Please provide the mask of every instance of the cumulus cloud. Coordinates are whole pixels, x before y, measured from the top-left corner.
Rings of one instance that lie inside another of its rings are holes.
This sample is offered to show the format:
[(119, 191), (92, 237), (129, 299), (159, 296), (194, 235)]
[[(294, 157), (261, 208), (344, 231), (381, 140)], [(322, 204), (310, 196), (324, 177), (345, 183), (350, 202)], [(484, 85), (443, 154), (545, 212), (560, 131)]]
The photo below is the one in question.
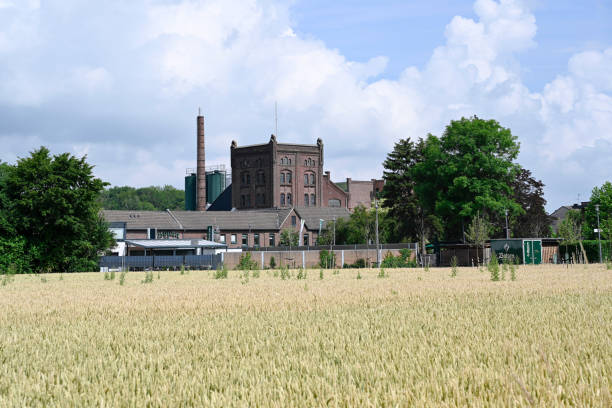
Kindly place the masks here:
[[(166, 3), (107, 1), (95, 15), (80, 3), (55, 0), (40, 9), (37, 2), (1, 2), (0, 17), (0, 119), (0, 138), (13, 141), (18, 137), (27, 142), (2, 158), (10, 161), (12, 153), (23, 155), (41, 140), (56, 151), (87, 152), (99, 175), (116, 184), (182, 184), (183, 169), (195, 158), (195, 113), (198, 105), (204, 108), (207, 126), (207, 159), (211, 162), (227, 162), (232, 138), (243, 144), (265, 141), (274, 128), (273, 105), (279, 103), (279, 140), (305, 143), (324, 138), (327, 166), (334, 177), (379, 178), (383, 159), (399, 138), (424, 136), (429, 132), (440, 134), (451, 119), (474, 115), (495, 118), (519, 136), (522, 146), (521, 163), (547, 184), (548, 199), (555, 204), (567, 203), (567, 176), (559, 176), (559, 163), (571, 164), (573, 180), (589, 175), (588, 187), (574, 184), (568, 188), (587, 189), (602, 183), (609, 173), (582, 161), (587, 153), (593, 155), (589, 163), (610, 163), (612, 112), (612, 49), (576, 53), (568, 62), (568, 68), (540, 90), (531, 90), (523, 83), (517, 55), (536, 46), (537, 20), (525, 3), (518, 0), (477, 0), (474, 4), (475, 18), (453, 17), (444, 30), (446, 42), (435, 49), (423, 67), (407, 67), (398, 78), (384, 78), (388, 58), (374, 55), (368, 61), (352, 61), (317, 39), (297, 35), (292, 26), (290, 5), (270, 0), (189, 0)], [(38, 120), (25, 122), (34, 115)]]

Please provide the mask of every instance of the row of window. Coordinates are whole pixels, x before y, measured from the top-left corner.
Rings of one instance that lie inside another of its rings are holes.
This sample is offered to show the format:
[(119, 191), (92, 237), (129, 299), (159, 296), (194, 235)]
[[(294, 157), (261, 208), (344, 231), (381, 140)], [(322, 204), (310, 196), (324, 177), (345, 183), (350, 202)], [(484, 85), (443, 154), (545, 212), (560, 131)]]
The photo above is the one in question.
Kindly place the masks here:
[[(309, 206), (316, 206), (316, 195), (314, 194), (304, 194), (304, 206), (308, 207)], [(280, 205), (283, 206), (288, 205), (292, 205), (292, 194), (290, 193), (284, 194), (286, 193), (281, 193), (280, 196)]]
[(266, 161), (260, 158), (259, 158), (254, 160), (254, 162), (249, 161), (251, 160), (245, 159), (241, 161), (240, 160), (240, 165), (242, 168), (246, 168), (253, 167), (250, 165), (255, 165), (253, 166), (259, 168), (264, 166), (265, 162)]
[(281, 157), (281, 165), (291, 165), (292, 163), (292, 159), (287, 157), (283, 157), (282, 159)]
[[(245, 172), (241, 173), (241, 181), (242, 185), (250, 185), (251, 181), (250, 173), (248, 172)], [(265, 173), (262, 171), (258, 171), (256, 175), (256, 184), (265, 184)]]
[(316, 166), (316, 161), (310, 158), (309, 158), (304, 161), (304, 166), (307, 166), (312, 167)]
[[(260, 233), (253, 233), (253, 247), (261, 247)], [(244, 233), (241, 236), (241, 244), (244, 248), (249, 246), (248, 238), (248, 234)], [(276, 245), (275, 236), (274, 234), (269, 234), (268, 242), (268, 246), (273, 247)], [(237, 238), (238, 234), (230, 234), (230, 244), (237, 244)], [(308, 247), (309, 243), (309, 234), (303, 234), (303, 245)], [(219, 237), (221, 243), (226, 244), (226, 235), (222, 233)]]
[[(250, 194), (241, 194), (240, 199), (241, 207), (250, 207), (251, 205), (251, 198)], [(266, 204), (265, 201), (265, 194), (263, 193), (257, 193), (255, 198), (255, 202), (256, 206), (263, 206)]]

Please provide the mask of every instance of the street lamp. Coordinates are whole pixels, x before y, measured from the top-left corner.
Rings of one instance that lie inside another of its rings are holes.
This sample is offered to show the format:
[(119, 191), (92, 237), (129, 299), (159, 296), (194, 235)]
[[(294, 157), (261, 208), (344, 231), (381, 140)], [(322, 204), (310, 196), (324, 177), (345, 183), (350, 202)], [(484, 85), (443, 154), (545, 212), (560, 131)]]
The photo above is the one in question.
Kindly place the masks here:
[(508, 218), (508, 209), (505, 209), (505, 213), (506, 231), (506, 239), (509, 239), (509, 235)]
[(380, 260), (379, 239), (379, 230), (378, 209), (378, 201), (375, 196), (375, 213), (376, 239), (376, 252), (377, 256), (376, 257), (377, 267), (380, 268)]
[(595, 206), (597, 217), (597, 228), (598, 236), (599, 256), (599, 262), (602, 263), (602, 258), (601, 239), (600, 234), (599, 215), (599, 204), (596, 204)]

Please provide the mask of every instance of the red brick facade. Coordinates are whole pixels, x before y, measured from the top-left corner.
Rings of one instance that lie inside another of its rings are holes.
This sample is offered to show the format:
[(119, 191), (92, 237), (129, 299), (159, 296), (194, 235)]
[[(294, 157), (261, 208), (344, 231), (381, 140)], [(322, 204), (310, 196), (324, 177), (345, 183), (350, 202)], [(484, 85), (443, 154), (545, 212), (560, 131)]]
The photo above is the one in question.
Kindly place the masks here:
[(322, 140), (318, 139), (316, 145), (282, 144), (277, 142), (273, 134), (268, 144), (239, 147), (232, 141), (231, 152), (232, 180), (232, 207), (238, 209), (270, 208), (313, 207), (329, 207), (329, 199), (338, 200), (333, 202), (334, 206), (346, 207), (348, 202), (346, 193), (333, 184), (329, 179), (329, 172), (323, 175), (324, 154)]

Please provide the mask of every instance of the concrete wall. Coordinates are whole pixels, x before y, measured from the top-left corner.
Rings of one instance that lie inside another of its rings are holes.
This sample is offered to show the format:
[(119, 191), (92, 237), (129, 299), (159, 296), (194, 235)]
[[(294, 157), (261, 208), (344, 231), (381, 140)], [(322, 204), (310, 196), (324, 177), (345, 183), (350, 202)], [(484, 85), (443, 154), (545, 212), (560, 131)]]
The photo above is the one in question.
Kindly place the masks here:
[[(320, 259), (319, 250), (299, 250), (295, 251), (250, 251), (251, 259), (257, 262), (259, 267), (262, 268), (262, 260), (265, 267), (269, 267), (271, 258), (274, 256), (277, 268), (287, 265), (291, 268), (296, 268), (300, 267), (309, 268), (315, 268), (319, 266)], [(367, 266), (373, 266), (376, 261), (376, 250), (373, 248), (369, 250), (362, 249), (354, 250), (339, 250), (335, 251), (336, 257), (336, 267), (340, 268), (343, 264), (353, 264), (359, 259), (364, 259)], [(224, 264), (230, 269), (235, 269), (239, 262), (241, 256), (247, 252), (234, 252), (232, 253), (223, 253), (224, 259)], [(395, 256), (400, 254), (400, 249), (382, 249), (381, 252), (381, 262), (389, 251)], [(415, 258), (415, 252), (412, 250), (412, 257)]]

